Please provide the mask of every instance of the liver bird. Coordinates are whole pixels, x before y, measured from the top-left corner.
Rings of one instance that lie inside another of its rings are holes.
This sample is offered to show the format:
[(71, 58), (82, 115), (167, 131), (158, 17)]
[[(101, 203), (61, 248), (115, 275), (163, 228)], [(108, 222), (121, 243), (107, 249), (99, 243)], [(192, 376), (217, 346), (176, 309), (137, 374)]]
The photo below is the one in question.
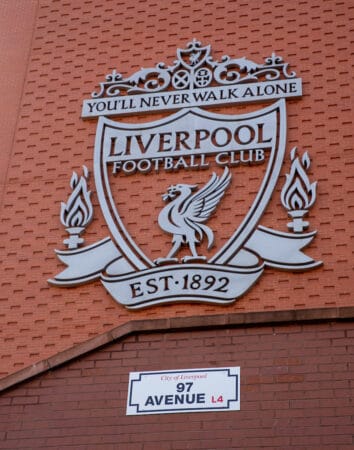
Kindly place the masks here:
[(166, 258), (158, 258), (154, 263), (159, 264), (178, 261), (174, 256), (183, 244), (188, 245), (192, 255), (184, 257), (181, 261), (186, 262), (193, 260), (206, 260), (206, 257), (198, 255), (196, 247), (206, 235), (208, 241), (208, 250), (212, 247), (214, 240), (213, 232), (208, 226), (204, 224), (211, 216), (224, 194), (231, 180), (231, 175), (226, 167), (221, 178), (214, 173), (210, 179), (203, 188), (193, 194), (193, 192), (197, 189), (197, 185), (182, 184), (171, 185), (162, 197), (164, 201), (170, 201), (159, 214), (158, 223), (162, 230), (173, 235), (172, 242), (173, 246)]

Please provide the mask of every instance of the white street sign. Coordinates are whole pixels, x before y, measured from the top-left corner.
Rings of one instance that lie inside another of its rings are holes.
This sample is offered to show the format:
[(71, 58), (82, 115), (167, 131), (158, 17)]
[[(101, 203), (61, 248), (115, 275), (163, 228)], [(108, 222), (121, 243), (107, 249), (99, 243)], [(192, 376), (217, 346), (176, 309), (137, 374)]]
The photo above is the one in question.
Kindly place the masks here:
[(216, 411), (240, 410), (240, 367), (235, 367), (223, 368), (199, 369), (145, 372), (130, 372), (127, 405), (127, 415), (152, 414)]

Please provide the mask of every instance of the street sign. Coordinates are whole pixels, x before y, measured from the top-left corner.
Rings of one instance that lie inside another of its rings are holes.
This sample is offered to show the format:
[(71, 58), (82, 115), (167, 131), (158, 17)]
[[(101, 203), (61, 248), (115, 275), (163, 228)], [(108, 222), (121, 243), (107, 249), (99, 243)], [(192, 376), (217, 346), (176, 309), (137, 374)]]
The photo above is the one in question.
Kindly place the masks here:
[(213, 368), (143, 372), (130, 372), (127, 405), (127, 415), (152, 414), (217, 411), (240, 410), (240, 367), (230, 367), (228, 368)]

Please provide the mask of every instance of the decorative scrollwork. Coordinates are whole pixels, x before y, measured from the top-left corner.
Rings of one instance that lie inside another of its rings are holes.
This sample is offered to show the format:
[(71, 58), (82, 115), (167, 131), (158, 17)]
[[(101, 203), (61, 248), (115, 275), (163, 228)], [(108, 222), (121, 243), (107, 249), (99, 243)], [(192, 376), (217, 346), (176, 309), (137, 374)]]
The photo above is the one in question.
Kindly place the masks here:
[(280, 78), (282, 74), (285, 78), (292, 78), (296, 77), (296, 73), (294, 71), (290, 73), (288, 73), (288, 63), (284, 63), (282, 58), (274, 53), (271, 53), (273, 54), (269, 57), (265, 59), (265, 66), (264, 64), (265, 69), (271, 69), (274, 71), (278, 71), (280, 75), (276, 78)]
[(201, 43), (195, 39), (188, 43), (185, 49), (177, 49), (177, 57), (172, 66), (166, 66), (162, 61), (153, 68), (142, 68), (126, 79), (115, 70), (106, 76), (106, 81), (101, 83), (99, 92), (92, 92), (92, 98), (111, 97), (126, 94), (161, 92), (171, 87), (177, 90), (209, 87), (213, 83), (217, 85), (228, 85), (252, 81), (260, 81), (264, 79), (268, 81), (276, 80), (280, 78), (295, 78), (296, 72), (288, 72), (288, 64), (283, 62), (282, 58), (274, 53), (265, 59), (265, 63), (260, 65), (244, 57), (233, 59), (226, 55), (222, 57), (220, 62), (214, 61), (210, 53), (211, 49), (210, 45), (203, 47)]
[(136, 93), (157, 92), (161, 91), (167, 88), (169, 85), (171, 77), (169, 73), (170, 68), (165, 68), (163, 63), (158, 63), (155, 68), (149, 69), (142, 69), (134, 74), (127, 80), (131, 85), (127, 91), (127, 92), (132, 94)]
[(258, 68), (258, 65), (252, 61), (246, 59), (245, 57), (237, 59), (232, 59), (228, 56), (223, 56), (220, 63), (215, 64), (214, 75), (215, 81), (220, 84), (235, 84), (242, 80), (257, 79), (252, 73)]

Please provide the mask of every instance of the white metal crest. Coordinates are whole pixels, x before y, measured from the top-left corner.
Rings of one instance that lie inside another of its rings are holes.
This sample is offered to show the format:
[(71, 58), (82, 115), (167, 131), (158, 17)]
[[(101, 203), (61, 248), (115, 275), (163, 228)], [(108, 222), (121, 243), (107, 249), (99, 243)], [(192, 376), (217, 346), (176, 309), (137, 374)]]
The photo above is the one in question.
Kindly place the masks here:
[[(131, 309), (175, 301), (205, 302), (227, 304), (242, 296), (259, 278), (267, 266), (293, 271), (311, 269), (321, 264), (300, 251), (311, 242), (317, 232), (303, 233), (310, 223), (302, 220), (316, 199), (316, 183), (311, 184), (306, 173), (310, 165), (308, 153), (298, 158), (295, 148), (291, 153), (291, 169), (281, 192), (281, 202), (293, 220), (288, 224), (291, 234), (267, 228), (259, 224), (278, 181), (286, 150), (286, 111), (285, 98), (301, 95), (301, 80), (295, 78), (295, 73), (288, 73), (287, 66), (280, 58), (273, 55), (261, 66), (244, 58), (232, 59), (226, 56), (218, 64), (210, 55), (210, 46), (203, 47), (195, 40), (184, 49), (178, 49), (175, 64), (169, 68), (161, 63), (152, 69), (144, 69), (125, 79), (114, 71), (101, 86), (100, 93), (93, 93), (93, 100), (84, 102), (83, 117), (100, 116), (97, 127), (94, 160), (94, 172), (98, 199), (111, 236), (91, 245), (78, 248), (84, 241), (79, 236), (92, 219), (93, 210), (87, 185), (88, 171), (79, 179), (75, 172), (70, 183), (73, 191), (67, 203), (62, 203), (61, 220), (71, 236), (64, 241), (69, 250), (56, 250), (58, 258), (69, 267), (48, 282), (57, 286), (73, 286), (98, 278), (116, 301)], [(210, 159), (216, 168), (204, 185), (180, 183), (162, 187), (162, 201), (156, 224), (171, 237), (171, 246), (168, 252), (153, 260), (145, 254), (129, 233), (120, 214), (111, 185), (112, 177), (163, 171), (179, 173), (186, 169), (208, 169)], [(212, 214), (216, 214), (225, 194), (234, 191), (233, 172), (243, 164), (261, 164), (266, 166), (259, 189), (246, 215), (225, 244), (210, 256), (198, 253), (198, 245), (204, 240), (208, 242), (207, 251), (214, 245), (214, 231), (207, 223)], [(217, 114), (198, 108), (217, 104), (234, 104), (273, 99), (270, 105), (247, 114)], [(179, 110), (159, 120), (146, 123), (128, 123), (113, 121), (104, 116), (159, 110)], [(190, 254), (179, 259), (181, 247), (187, 247)]]

